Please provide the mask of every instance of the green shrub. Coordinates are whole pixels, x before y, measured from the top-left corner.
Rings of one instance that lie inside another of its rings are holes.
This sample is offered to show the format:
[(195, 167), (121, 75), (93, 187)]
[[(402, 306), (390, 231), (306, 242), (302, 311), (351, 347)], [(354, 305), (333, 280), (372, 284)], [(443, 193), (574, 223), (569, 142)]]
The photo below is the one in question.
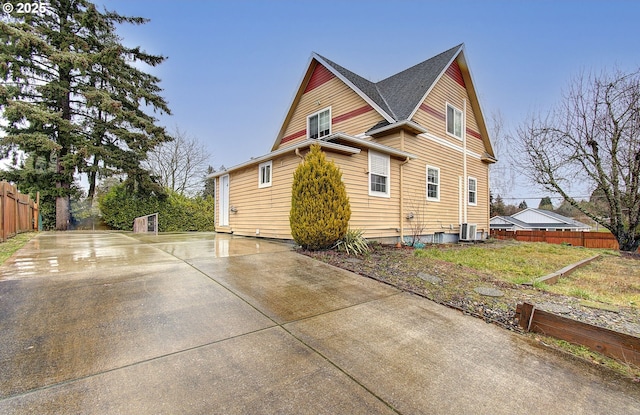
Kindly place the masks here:
[(156, 195), (143, 196), (131, 193), (127, 188), (124, 183), (111, 187), (110, 190), (99, 198), (99, 205), (102, 215), (103, 220), (113, 229), (120, 230), (132, 230), (133, 226), (133, 222), (136, 217), (155, 213), (159, 211), (161, 200)]
[(313, 144), (305, 159), (295, 171), (293, 180), (290, 219), (291, 234), (294, 240), (305, 249), (317, 250), (331, 247), (346, 234), (351, 213), (349, 201), (340, 171), (333, 161), (327, 161), (319, 145)]
[(363, 237), (364, 232), (363, 230), (355, 229), (349, 229), (345, 235), (337, 242), (335, 246), (337, 250), (346, 252), (349, 255), (358, 255), (363, 254), (369, 251), (369, 246), (367, 240)]
[(155, 213), (159, 213), (158, 226), (159, 231), (164, 232), (189, 231), (214, 231), (214, 200), (211, 196), (204, 198), (200, 197), (190, 198), (168, 191), (167, 196), (163, 197), (152, 195), (132, 195), (125, 185), (121, 184), (113, 187), (98, 200), (103, 219), (111, 228), (121, 230), (132, 230), (133, 222), (136, 217)]
[(214, 215), (213, 211), (214, 205), (214, 200), (211, 196), (204, 198), (201, 197), (191, 198), (174, 193), (170, 193), (166, 203), (160, 204), (159, 215), (159, 230), (164, 232), (187, 231), (214, 231)]

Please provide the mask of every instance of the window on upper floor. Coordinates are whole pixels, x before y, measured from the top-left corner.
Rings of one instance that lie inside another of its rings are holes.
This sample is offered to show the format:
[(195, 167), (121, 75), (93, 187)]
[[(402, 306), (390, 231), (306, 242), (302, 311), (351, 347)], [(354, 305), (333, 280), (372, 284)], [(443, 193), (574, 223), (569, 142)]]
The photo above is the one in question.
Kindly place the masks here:
[(390, 197), (390, 159), (389, 155), (369, 151), (369, 196)]
[(427, 200), (432, 201), (440, 201), (440, 169), (436, 167), (427, 166)]
[(462, 140), (463, 113), (458, 109), (447, 103), (446, 119), (447, 133), (456, 137)]
[(331, 109), (327, 108), (322, 110), (307, 117), (307, 124), (308, 138), (312, 139), (316, 139), (321, 137), (326, 136), (331, 134)]
[(269, 161), (259, 164), (259, 188), (270, 187), (272, 183), (272, 161)]
[(469, 205), (477, 205), (477, 179), (472, 177), (468, 177), (468, 201)]

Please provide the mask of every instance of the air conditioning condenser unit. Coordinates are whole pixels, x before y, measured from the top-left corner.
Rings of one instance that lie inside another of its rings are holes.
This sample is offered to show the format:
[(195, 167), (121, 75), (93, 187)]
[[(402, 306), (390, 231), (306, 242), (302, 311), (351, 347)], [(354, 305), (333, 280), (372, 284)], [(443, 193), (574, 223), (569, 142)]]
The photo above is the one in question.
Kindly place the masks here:
[(477, 226), (477, 224), (467, 223), (462, 223), (460, 229), (459, 239), (462, 241), (471, 241), (476, 240)]

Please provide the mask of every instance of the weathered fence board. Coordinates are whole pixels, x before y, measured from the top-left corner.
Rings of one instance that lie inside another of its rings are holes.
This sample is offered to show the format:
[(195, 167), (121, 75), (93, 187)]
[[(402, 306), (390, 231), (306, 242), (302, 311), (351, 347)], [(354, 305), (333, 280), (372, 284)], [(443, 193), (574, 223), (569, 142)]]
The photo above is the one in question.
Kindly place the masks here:
[(38, 229), (38, 203), (33, 201), (28, 195), (20, 194), (16, 187), (7, 182), (1, 181), (0, 186), (0, 243), (20, 233)]
[(525, 331), (530, 331), (554, 337), (575, 344), (582, 345), (594, 351), (640, 367), (640, 338), (578, 321), (537, 309), (528, 302), (517, 306), (516, 315), (518, 316), (519, 324)]

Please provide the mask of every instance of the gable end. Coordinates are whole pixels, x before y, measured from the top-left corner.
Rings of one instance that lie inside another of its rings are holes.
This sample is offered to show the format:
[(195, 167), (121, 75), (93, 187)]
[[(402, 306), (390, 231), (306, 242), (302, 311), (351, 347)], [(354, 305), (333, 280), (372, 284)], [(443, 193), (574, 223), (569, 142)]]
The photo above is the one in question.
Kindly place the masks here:
[(328, 70), (321, 64), (317, 64), (309, 81), (303, 93), (306, 93), (316, 88), (329, 81), (336, 76)]
[(461, 86), (466, 89), (466, 85), (461, 71), (458, 63), (455, 59), (447, 69), (445, 73), (449, 76)]

